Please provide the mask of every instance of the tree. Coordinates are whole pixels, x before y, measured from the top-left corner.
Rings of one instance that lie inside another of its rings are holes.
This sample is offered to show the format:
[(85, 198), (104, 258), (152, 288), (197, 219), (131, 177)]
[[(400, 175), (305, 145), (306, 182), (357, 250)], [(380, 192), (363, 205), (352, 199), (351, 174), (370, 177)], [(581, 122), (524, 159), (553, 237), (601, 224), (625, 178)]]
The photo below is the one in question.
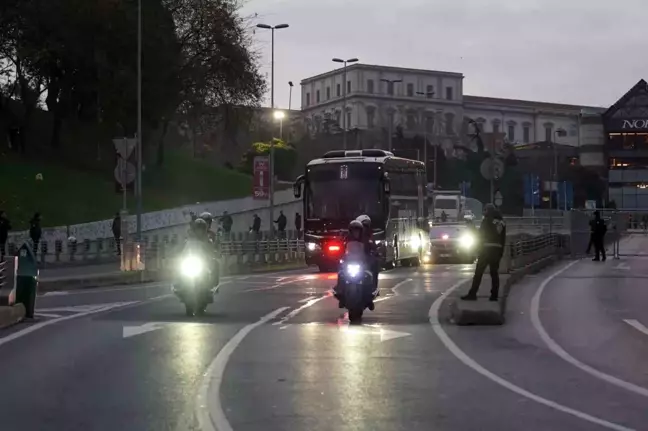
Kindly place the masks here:
[[(297, 159), (297, 153), (293, 147), (278, 139), (273, 140), (275, 148), (275, 167), (274, 171), (277, 178), (287, 181), (292, 181)], [(269, 142), (256, 142), (251, 147), (244, 155), (239, 166), (239, 171), (251, 175), (253, 174), (253, 169), (254, 157), (259, 156), (269, 156), (271, 145)]]

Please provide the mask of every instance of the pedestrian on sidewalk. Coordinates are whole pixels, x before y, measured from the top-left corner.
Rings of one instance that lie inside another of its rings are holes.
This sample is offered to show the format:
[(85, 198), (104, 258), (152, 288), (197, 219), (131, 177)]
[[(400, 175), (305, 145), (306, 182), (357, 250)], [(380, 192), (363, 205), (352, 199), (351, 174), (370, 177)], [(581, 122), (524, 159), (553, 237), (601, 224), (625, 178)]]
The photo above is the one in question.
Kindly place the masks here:
[(283, 211), (280, 210), (280, 214), (275, 222), (277, 225), (278, 232), (279, 234), (279, 238), (281, 239), (285, 238), (285, 231), (287, 224), (287, 219), (283, 212)]
[(117, 252), (117, 256), (121, 256), (121, 249), (122, 227), (122, 221), (121, 216), (119, 212), (117, 212), (113, 220), (112, 225), (112, 231), (115, 242), (116, 252)]
[(11, 229), (11, 224), (4, 211), (0, 209), (0, 262), (4, 260), (5, 255), (6, 251), (6, 244), (8, 240), (8, 235)]
[(42, 218), (40, 212), (36, 212), (30, 221), (29, 235), (33, 243), (33, 249), (34, 255), (38, 255), (38, 246), (42, 236), (42, 226), (41, 228)]
[(232, 215), (229, 215), (228, 211), (223, 211), (220, 221), (221, 223), (223, 233), (227, 235), (229, 240), (229, 235), (230, 235), (233, 224), (233, 220), (231, 216)]
[(252, 234), (253, 232), (254, 239), (258, 241), (260, 238), (261, 221), (260, 217), (256, 214), (254, 214), (253, 217), (253, 223), (251, 228)]
[(497, 301), (499, 293), (499, 265), (503, 254), (506, 238), (506, 225), (500, 213), (493, 204), (486, 204), (484, 211), (484, 217), (479, 230), (480, 249), (471, 288), (467, 294), (461, 297), (462, 300), (476, 300), (478, 291), (487, 265), (490, 269), (491, 283), (490, 301)]
[(297, 237), (300, 238), (301, 238), (302, 221), (302, 218), (299, 212), (296, 212), (295, 215), (295, 221), (294, 221), (296, 232), (297, 230)]
[(598, 210), (594, 212), (594, 218), (591, 222), (591, 237), (595, 252), (595, 256), (592, 261), (606, 261), (606, 255), (604, 242), (604, 238), (607, 231), (607, 227), (605, 221), (601, 218), (600, 213)]

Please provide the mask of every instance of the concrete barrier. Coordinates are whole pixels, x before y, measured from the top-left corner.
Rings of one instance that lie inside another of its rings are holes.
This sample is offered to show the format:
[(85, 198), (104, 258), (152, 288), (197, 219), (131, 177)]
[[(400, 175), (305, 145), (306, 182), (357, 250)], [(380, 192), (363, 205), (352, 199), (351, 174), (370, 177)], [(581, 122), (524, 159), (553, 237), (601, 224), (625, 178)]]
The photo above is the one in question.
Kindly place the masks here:
[(18, 304), (11, 306), (0, 306), (0, 329), (13, 325), (21, 321), (25, 318), (26, 311), (23, 304)]

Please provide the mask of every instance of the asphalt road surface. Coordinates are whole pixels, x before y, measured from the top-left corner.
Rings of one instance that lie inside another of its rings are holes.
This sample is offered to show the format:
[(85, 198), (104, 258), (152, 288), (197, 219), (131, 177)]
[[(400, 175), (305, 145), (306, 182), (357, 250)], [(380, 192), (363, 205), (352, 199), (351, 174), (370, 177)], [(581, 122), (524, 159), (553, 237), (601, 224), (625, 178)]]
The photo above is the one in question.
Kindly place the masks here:
[[(447, 296), (459, 295), (472, 275), (473, 265), (445, 265), (397, 269), (380, 274), (381, 297), (374, 312), (367, 312), (362, 326), (351, 326), (330, 294), (335, 275), (305, 270), (226, 279), (218, 298), (203, 318), (186, 318), (181, 304), (170, 293), (168, 284), (155, 284), (51, 294), (38, 298), (37, 320), (0, 332), (0, 429), (5, 431), (144, 430), (261, 431), (378, 430), (648, 430), (648, 316), (648, 258), (624, 256), (607, 262), (565, 261), (516, 285), (505, 327), (458, 327), (447, 323)], [(634, 248), (648, 243), (641, 236)]]

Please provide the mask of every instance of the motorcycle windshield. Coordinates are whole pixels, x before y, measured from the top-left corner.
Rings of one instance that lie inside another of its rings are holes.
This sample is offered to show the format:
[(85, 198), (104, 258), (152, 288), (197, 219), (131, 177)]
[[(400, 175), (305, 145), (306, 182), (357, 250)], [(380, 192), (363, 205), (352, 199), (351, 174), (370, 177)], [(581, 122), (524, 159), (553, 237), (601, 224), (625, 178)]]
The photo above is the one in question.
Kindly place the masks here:
[(363, 262), (365, 258), (364, 244), (360, 242), (356, 241), (349, 241), (346, 246), (345, 257), (345, 261), (349, 262), (353, 261), (354, 262)]

